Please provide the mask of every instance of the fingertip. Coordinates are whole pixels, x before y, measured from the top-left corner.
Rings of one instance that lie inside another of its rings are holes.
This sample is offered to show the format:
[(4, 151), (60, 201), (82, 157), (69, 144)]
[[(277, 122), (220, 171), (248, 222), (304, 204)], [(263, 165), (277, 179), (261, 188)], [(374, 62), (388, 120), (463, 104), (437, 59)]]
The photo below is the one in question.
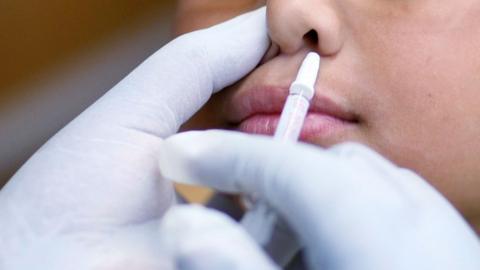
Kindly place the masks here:
[(204, 166), (208, 169), (214, 166), (217, 161), (215, 154), (221, 152), (225, 146), (232, 145), (226, 141), (231, 140), (231, 136), (244, 136), (246, 135), (234, 132), (219, 130), (209, 130), (207, 131), (192, 131), (180, 133), (172, 136), (163, 141), (160, 148), (158, 159), (158, 164), (160, 172), (163, 178), (174, 182), (193, 185), (202, 185), (202, 182), (206, 181), (204, 173)]

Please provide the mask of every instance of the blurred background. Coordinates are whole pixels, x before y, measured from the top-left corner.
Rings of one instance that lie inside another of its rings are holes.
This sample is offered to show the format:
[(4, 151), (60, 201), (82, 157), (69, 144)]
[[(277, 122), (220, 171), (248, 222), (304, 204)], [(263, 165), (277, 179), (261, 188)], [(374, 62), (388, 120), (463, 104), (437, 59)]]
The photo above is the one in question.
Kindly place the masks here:
[(0, 86), (0, 187), (4, 184), (26, 159), (51, 136), (126, 75), (136, 66), (170, 39), (174, 14), (175, 0), (138, 0), (30, 1), (2, 0), (0, 6)]
[(0, 188), (24, 162), (51, 136), (118, 82), (146, 58), (171, 38), (175, 4), (174, 0), (85, 0), (81, 1), (65, 0), (60, 1), (2, 0), (0, 4), (0, 178)]

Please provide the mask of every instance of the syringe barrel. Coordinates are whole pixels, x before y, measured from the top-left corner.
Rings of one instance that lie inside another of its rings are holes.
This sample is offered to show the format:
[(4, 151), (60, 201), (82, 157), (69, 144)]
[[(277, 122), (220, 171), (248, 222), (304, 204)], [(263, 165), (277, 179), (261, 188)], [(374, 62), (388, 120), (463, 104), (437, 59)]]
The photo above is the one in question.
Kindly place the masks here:
[(308, 99), (304, 95), (298, 94), (290, 94), (288, 97), (281, 115), (274, 137), (276, 139), (286, 141), (296, 141), (299, 139), (301, 132), (310, 104)]
[[(317, 79), (320, 63), (320, 56), (315, 53), (309, 53), (302, 64), (295, 80), (290, 87), (290, 92), (288, 96), (273, 138), (278, 140), (295, 142), (299, 139), (310, 104), (310, 100), (313, 98), (315, 91), (315, 84)], [(258, 243), (263, 246), (267, 245), (271, 240), (279, 221), (276, 212), (264, 201), (258, 201), (252, 200), (254, 204), (253, 208), (245, 214), (242, 220), (243, 226)], [(282, 243), (282, 248), (277, 248), (270, 254), (276, 262), (288, 262), (293, 255), (300, 249), (299, 243), (293, 240), (286, 243)], [(291, 239), (288, 235), (278, 238)]]

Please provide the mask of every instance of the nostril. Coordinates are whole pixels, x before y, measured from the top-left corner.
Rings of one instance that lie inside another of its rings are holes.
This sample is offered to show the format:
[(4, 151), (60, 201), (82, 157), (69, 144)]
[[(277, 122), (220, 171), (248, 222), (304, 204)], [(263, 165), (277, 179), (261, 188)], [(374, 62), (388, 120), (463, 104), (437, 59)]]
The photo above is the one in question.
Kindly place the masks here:
[(318, 44), (319, 40), (317, 31), (316, 31), (312, 29), (303, 36), (304, 42), (305, 40), (306, 45), (312, 49), (316, 49), (318, 46)]

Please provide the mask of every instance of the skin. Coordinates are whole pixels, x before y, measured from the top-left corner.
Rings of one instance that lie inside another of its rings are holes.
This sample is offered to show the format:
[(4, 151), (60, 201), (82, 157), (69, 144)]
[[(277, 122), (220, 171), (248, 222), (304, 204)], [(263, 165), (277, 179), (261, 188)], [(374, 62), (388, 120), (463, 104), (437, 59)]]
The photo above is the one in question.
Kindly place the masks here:
[[(223, 115), (234, 98), (249, 88), (260, 85), (287, 86), (293, 79), (306, 52), (315, 49), (322, 57), (322, 64), (317, 88), (324, 94), (356, 114), (358, 122), (355, 127), (335, 138), (317, 138), (309, 142), (324, 147), (346, 141), (355, 141), (368, 145), (398, 165), (413, 170), (422, 176), (449, 199), (473, 226), (480, 231), (480, 129), (480, 24), (480, 5), (474, 0), (445, 1), (427, 0), (414, 1), (354, 0), (305, 0), (301, 1), (283, 0), (271, 0), (266, 2), (268, 9), (268, 23), (274, 46), (279, 48), (261, 65), (243, 80), (213, 98), (205, 108), (184, 127), (186, 129), (225, 128), (231, 127)], [(263, 1), (245, 1), (242, 8), (232, 7), (227, 13), (217, 12), (208, 23), (219, 22), (238, 13), (254, 8)], [(202, 3), (204, 8), (195, 10), (198, 16), (208, 17), (219, 1), (211, 0)], [(177, 18), (180, 25), (189, 1), (181, 1), (184, 5)], [(178, 33), (197, 29), (196, 24), (177, 29)], [(304, 36), (312, 30), (317, 33), (318, 40)]]

